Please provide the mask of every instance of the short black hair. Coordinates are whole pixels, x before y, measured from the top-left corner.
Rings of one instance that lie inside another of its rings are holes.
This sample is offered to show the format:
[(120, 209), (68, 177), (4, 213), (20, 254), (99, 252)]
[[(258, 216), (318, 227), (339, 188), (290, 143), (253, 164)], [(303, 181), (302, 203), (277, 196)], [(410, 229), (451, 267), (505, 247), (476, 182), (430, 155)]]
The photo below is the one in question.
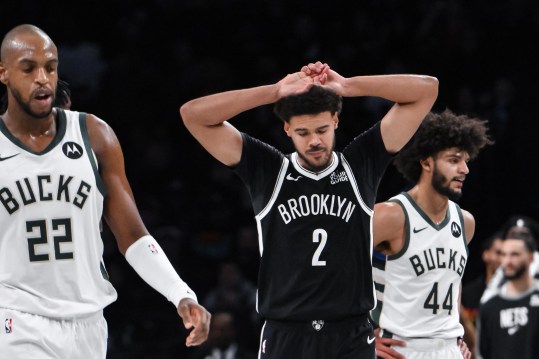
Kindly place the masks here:
[(410, 182), (415, 183), (419, 180), (422, 169), (420, 161), (436, 154), (441, 151), (454, 147), (467, 152), (473, 160), (484, 146), (495, 143), (489, 138), (487, 121), (462, 115), (456, 115), (451, 110), (447, 109), (440, 113), (429, 112), (414, 135), (394, 159), (394, 164), (399, 172)]
[(332, 90), (326, 87), (314, 85), (307, 91), (303, 93), (290, 95), (282, 98), (277, 101), (274, 106), (273, 111), (281, 120), (288, 123), (291, 117), (299, 115), (317, 114), (328, 111), (333, 115), (336, 113), (339, 114), (342, 108), (342, 97), (338, 95)]
[(531, 237), (528, 233), (520, 232), (505, 238), (504, 240), (520, 240), (524, 242), (526, 250), (531, 253), (534, 253), (537, 249), (537, 245), (532, 236)]
[(512, 228), (516, 227), (520, 227), (525, 229), (524, 234), (526, 234), (530, 237), (535, 241), (539, 241), (539, 222), (526, 215), (515, 214), (510, 216), (502, 225), (501, 229), (503, 238), (507, 238)]
[(483, 252), (492, 248), (493, 244), (496, 240), (503, 240), (504, 236), (503, 235), (503, 231), (501, 230), (497, 230), (483, 241), (482, 243), (481, 252)]

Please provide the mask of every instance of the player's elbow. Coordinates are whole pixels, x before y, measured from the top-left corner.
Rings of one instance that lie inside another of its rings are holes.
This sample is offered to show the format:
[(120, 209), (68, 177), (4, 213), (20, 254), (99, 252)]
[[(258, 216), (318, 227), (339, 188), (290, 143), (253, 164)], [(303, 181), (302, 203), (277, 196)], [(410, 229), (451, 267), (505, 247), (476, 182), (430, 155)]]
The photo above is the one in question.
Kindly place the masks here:
[(192, 111), (191, 106), (189, 102), (186, 103), (179, 107), (179, 113), (180, 117), (186, 126), (190, 121), (192, 117)]

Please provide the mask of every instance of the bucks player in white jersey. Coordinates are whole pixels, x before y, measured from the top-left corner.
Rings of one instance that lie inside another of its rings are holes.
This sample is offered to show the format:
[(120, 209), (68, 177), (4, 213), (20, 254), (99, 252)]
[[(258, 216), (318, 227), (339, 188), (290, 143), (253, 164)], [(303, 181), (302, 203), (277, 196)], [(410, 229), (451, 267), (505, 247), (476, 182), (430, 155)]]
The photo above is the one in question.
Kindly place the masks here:
[[(332, 359), (375, 358), (373, 329), (367, 317), (374, 304), (374, 295), (371, 264), (372, 246), (372, 211), (379, 182), (392, 157), (407, 142), (431, 107), (437, 96), (437, 79), (428, 76), (404, 75), (342, 77), (324, 64), (317, 62), (303, 67), (301, 71), (288, 75), (276, 84), (220, 93), (192, 100), (181, 107), (181, 114), (188, 130), (216, 159), (233, 168), (247, 186), (255, 213), (259, 232), (260, 262), (257, 309), (266, 321), (262, 329), (259, 358), (270, 359)], [(388, 114), (368, 130), (358, 136), (341, 152), (334, 151), (335, 135), (343, 96), (377, 96), (396, 102)], [(227, 121), (240, 113), (270, 103), (275, 103), (274, 111), (284, 123), (284, 130), (292, 140), (296, 151), (290, 155), (285, 155), (273, 147), (237, 130)]]
[[(379, 306), (374, 314), (382, 337), (377, 339), (377, 348), (380, 356), (386, 358), (399, 357), (399, 353), (408, 358), (461, 358), (470, 354), (469, 350), (460, 350), (458, 340), (464, 332), (459, 320), (459, 301), (461, 281), (468, 257), (467, 245), (473, 236), (475, 228), (474, 217), (468, 212), (461, 209), (454, 201), (461, 196), (463, 183), (469, 171), (467, 164), (490, 141), (484, 121), (454, 114), (449, 109), (441, 113), (429, 113), (411, 140), (396, 157), (394, 161), (397, 168), (414, 186), (409, 190), (375, 206), (373, 228), (375, 248), (387, 257), (378, 266), (375, 262), (373, 274), (376, 285)], [(396, 343), (383, 338), (397, 339), (406, 343), (405, 347), (394, 346), (390, 349), (386, 344)]]
[(210, 314), (196, 302), (196, 296), (177, 274), (157, 242), (148, 233), (139, 215), (125, 174), (121, 149), (116, 137), (108, 125), (93, 115), (53, 107), (58, 75), (58, 56), (56, 47), (47, 34), (35, 26), (25, 24), (16, 27), (6, 34), (0, 48), (0, 80), (7, 88), (8, 108), (0, 117), (0, 258), (0, 354), (7, 358), (106, 358), (107, 327), (102, 310), (118, 297), (109, 280), (102, 258), (103, 244), (100, 233), (101, 218), (105, 218), (127, 260), (145, 281), (173, 302), (187, 327), (194, 327), (186, 341), (186, 345), (198, 345), (207, 337)]

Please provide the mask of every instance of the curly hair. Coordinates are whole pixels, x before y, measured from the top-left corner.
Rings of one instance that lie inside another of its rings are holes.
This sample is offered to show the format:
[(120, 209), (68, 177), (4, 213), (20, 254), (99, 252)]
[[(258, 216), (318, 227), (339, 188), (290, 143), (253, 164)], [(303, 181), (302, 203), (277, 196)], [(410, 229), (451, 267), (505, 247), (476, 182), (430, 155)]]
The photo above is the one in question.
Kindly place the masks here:
[(483, 147), (495, 143), (489, 138), (487, 121), (476, 118), (472, 118), (465, 115), (456, 115), (451, 110), (447, 109), (440, 113), (429, 112), (415, 134), (394, 159), (394, 164), (398, 171), (410, 182), (415, 183), (419, 180), (422, 169), (420, 161), (430, 156), (435, 156), (438, 152), (455, 147), (467, 152), (471, 159), (475, 158)]
[(274, 106), (273, 111), (281, 120), (288, 123), (293, 116), (311, 114), (316, 114), (329, 111), (332, 115), (336, 113), (339, 114), (342, 108), (342, 97), (338, 95), (331, 89), (316, 85), (311, 87), (308, 91), (298, 94), (290, 95), (282, 98), (277, 101)]

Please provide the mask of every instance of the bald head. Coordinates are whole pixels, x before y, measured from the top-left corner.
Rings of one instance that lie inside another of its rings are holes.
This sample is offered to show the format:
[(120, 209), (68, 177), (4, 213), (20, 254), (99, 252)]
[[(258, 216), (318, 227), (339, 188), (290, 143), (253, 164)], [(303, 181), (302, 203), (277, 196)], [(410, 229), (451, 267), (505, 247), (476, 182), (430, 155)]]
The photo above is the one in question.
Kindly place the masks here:
[(43, 43), (43, 48), (50, 48), (56, 50), (56, 46), (48, 35), (42, 29), (30, 24), (24, 24), (15, 27), (4, 36), (0, 49), (0, 61), (3, 62), (8, 61), (11, 53), (17, 51), (29, 49), (32, 46), (30, 40), (33, 39), (40, 38)]
[(12, 29), (5, 35), (0, 47), (0, 82), (7, 87), (8, 101), (8, 107), (7, 112), (13, 114), (18, 113), (35, 118), (45, 118), (51, 115), (53, 106), (58, 77), (58, 51), (52, 40), (44, 31), (33, 25), (23, 24)]

